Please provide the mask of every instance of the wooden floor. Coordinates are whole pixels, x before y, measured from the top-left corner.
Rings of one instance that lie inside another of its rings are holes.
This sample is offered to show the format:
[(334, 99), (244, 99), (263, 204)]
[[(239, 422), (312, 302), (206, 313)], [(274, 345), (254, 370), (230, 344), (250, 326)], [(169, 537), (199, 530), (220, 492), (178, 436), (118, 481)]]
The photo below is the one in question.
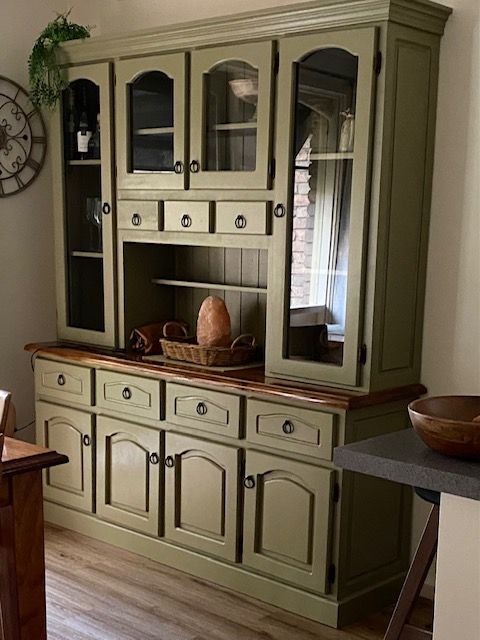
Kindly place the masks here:
[[(46, 538), (48, 639), (53, 640), (360, 640), (381, 640), (388, 622), (389, 612), (383, 612), (341, 631), (332, 629), (236, 594), (221, 589), (154, 562), (75, 533), (47, 526)], [(423, 624), (428, 624), (429, 616), (425, 604), (417, 615)]]

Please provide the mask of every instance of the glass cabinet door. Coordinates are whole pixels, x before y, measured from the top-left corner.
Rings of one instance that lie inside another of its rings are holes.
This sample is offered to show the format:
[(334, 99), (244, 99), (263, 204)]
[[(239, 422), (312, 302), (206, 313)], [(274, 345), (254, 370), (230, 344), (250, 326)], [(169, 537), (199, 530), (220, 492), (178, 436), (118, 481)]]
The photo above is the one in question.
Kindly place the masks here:
[(270, 134), (270, 113), (272, 92), (272, 42), (265, 42), (196, 51), (192, 55), (190, 184), (194, 188), (211, 188), (264, 189), (269, 187)]
[[(282, 312), (284, 319), (283, 331), (271, 328), (275, 337), (270, 354), (272, 369), (300, 378), (317, 379), (355, 385), (357, 380), (361, 304), (362, 300), (363, 266), (368, 198), (369, 156), (375, 37), (375, 29), (360, 29), (356, 31), (286, 39), (280, 45), (278, 157), (280, 179), (277, 194), (275, 259), (281, 258), (273, 272), (277, 275), (276, 296), (270, 316), (277, 319)], [(291, 136), (283, 135), (287, 129)]]
[(116, 66), (116, 104), (117, 126), (118, 188), (169, 189), (183, 189), (185, 185), (185, 53), (120, 61)]
[(111, 346), (115, 343), (112, 204), (113, 200), (113, 183), (111, 161), (111, 77), (109, 63), (73, 68), (67, 71), (69, 84), (63, 93), (55, 125), (52, 129), (54, 179), (62, 196), (55, 202), (56, 212), (57, 291), (58, 295), (58, 333), (60, 338)]

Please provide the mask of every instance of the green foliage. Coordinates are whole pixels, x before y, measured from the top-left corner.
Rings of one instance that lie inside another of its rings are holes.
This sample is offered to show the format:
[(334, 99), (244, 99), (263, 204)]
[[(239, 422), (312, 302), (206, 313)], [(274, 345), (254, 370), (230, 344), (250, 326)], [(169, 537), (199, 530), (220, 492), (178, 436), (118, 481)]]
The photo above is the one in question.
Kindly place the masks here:
[(90, 36), (91, 27), (79, 25), (68, 21), (71, 10), (64, 14), (60, 14), (46, 26), (35, 43), (28, 61), (28, 66), (30, 86), (30, 96), (34, 106), (53, 109), (57, 103), (62, 91), (67, 86), (67, 82), (56, 60), (56, 50), (61, 43), (69, 40), (86, 38)]

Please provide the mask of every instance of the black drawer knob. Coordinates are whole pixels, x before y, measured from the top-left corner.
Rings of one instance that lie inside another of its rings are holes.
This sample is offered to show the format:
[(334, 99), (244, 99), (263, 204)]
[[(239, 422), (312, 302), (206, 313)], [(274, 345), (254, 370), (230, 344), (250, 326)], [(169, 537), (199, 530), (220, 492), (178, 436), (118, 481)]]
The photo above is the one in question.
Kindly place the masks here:
[(206, 414), (208, 410), (207, 407), (204, 402), (199, 402), (196, 407), (196, 413), (201, 416), (207, 415)]
[(240, 214), (236, 217), (235, 222), (235, 227), (238, 229), (243, 229), (246, 227), (247, 223), (246, 217), (241, 214)]
[(200, 169), (200, 163), (196, 160), (192, 160), (190, 164), (190, 171), (193, 173), (198, 173)]
[(132, 392), (131, 391), (128, 387), (125, 387), (122, 391), (122, 395), (125, 400), (130, 400), (132, 396)]
[(184, 167), (183, 162), (179, 161), (176, 161), (174, 165), (174, 172), (178, 175), (183, 174), (184, 170)]
[(173, 468), (175, 463), (174, 460), (175, 459), (171, 456), (167, 456), (165, 460), (165, 466), (169, 468)]
[(192, 223), (192, 221), (191, 217), (187, 214), (183, 214), (182, 218), (181, 219), (181, 225), (183, 228), (187, 228), (191, 227)]
[(246, 489), (253, 489), (255, 486), (255, 480), (253, 476), (246, 476), (243, 483)]
[(57, 378), (57, 382), (59, 386), (64, 386), (66, 382), (65, 378), (63, 374), (59, 374)]
[(156, 452), (152, 452), (149, 457), (150, 463), (155, 465), (159, 463), (159, 456)]
[(286, 209), (284, 204), (280, 203), (276, 205), (274, 209), (274, 213), (275, 217), (280, 218), (284, 217), (286, 212)]
[(108, 202), (104, 202), (102, 206), (102, 211), (104, 215), (107, 215), (111, 213), (111, 206)]
[(85, 434), (82, 438), (83, 445), (88, 447), (89, 446), (91, 445), (91, 439), (89, 435)]
[(141, 218), (140, 214), (136, 213), (135, 212), (132, 216), (132, 225), (137, 227), (141, 225)]
[(282, 430), (285, 434), (289, 435), (293, 433), (294, 431), (294, 427), (293, 423), (289, 420), (285, 420), (285, 421), (282, 426)]

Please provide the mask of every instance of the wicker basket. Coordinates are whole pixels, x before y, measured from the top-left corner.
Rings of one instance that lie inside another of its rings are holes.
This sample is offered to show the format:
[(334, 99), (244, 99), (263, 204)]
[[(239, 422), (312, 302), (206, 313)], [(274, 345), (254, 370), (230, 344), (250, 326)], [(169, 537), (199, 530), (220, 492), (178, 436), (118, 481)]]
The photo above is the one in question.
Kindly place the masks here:
[(177, 360), (211, 367), (216, 366), (232, 366), (246, 364), (253, 360), (256, 352), (256, 342), (254, 336), (247, 334), (243, 334), (235, 339), (232, 343), (230, 347), (221, 347), (198, 345), (193, 338), (180, 340), (165, 338), (159, 340), (162, 347), (163, 353), (166, 357)]

